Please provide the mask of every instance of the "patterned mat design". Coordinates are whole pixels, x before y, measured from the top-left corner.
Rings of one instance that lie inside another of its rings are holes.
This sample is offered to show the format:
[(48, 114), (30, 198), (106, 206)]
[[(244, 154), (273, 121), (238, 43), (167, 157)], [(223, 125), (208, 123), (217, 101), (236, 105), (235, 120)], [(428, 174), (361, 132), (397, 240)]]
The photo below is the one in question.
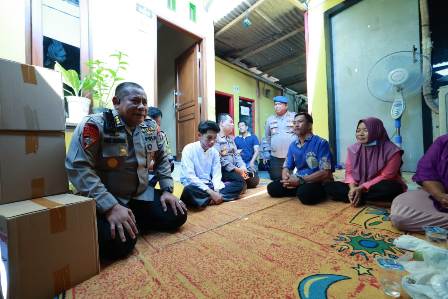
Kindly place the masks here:
[(264, 186), (249, 191), (243, 199), (218, 206), (211, 206), (202, 211), (190, 211), (188, 222), (177, 233), (151, 233), (140, 238), (133, 254), (125, 260), (116, 262), (103, 268), (100, 274), (66, 292), (64, 298), (304, 298), (384, 298), (379, 285), (377, 269), (374, 259), (378, 255), (396, 258), (404, 253), (391, 243), (400, 234), (390, 224), (388, 210), (372, 207), (354, 208), (342, 203), (328, 201), (316, 206), (304, 206), (294, 198), (272, 199), (266, 193)]

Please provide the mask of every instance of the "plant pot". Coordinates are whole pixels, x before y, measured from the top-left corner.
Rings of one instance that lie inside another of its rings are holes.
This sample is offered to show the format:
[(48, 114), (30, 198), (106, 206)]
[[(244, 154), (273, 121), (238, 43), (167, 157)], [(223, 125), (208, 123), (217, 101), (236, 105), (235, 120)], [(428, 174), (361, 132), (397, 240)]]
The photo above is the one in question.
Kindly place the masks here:
[(89, 114), (90, 102), (92, 101), (89, 99), (84, 97), (74, 96), (66, 96), (67, 101), (68, 105), (68, 112), (69, 116), (66, 120), (67, 123), (76, 124), (77, 124), (82, 121), (83, 118)]

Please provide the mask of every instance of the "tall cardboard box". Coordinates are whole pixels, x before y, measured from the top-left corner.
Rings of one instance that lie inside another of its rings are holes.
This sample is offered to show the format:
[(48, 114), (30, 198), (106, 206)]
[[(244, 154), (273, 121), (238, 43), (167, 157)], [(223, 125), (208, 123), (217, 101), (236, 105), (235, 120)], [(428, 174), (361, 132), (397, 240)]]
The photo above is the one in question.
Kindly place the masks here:
[(61, 194), (37, 199), (0, 205), (0, 235), (2, 251), (2, 258), (7, 266), (7, 298), (50, 298), (99, 273), (99, 263), (96, 218), (96, 206), (94, 200), (84, 197), (67, 194)]
[(29, 131), (65, 131), (65, 120), (62, 78), (60, 73), (49, 69), (23, 64), (7, 60), (0, 59), (0, 130)]
[(64, 140), (65, 120), (63, 102), (62, 80), (60, 74), (52, 70), (18, 63), (6, 60), (0, 59), (0, 146), (1, 150), (0, 161), (0, 204), (35, 198), (50, 195), (66, 193), (68, 189), (68, 182), (64, 165), (65, 159), (65, 144)]
[(65, 166), (65, 138), (63, 132), (11, 132), (0, 131), (0, 145), (1, 149), (0, 162), (0, 204), (35, 198), (45, 196), (66, 193), (68, 190), (68, 181)]

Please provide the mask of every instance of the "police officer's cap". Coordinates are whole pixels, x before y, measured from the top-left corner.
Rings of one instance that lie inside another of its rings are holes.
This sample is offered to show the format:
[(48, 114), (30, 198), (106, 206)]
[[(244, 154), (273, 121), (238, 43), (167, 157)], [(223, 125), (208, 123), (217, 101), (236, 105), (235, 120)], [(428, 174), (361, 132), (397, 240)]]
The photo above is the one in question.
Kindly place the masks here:
[(273, 99), (274, 103), (276, 102), (285, 103), (283, 104), (288, 104), (288, 98), (284, 96), (275, 96)]

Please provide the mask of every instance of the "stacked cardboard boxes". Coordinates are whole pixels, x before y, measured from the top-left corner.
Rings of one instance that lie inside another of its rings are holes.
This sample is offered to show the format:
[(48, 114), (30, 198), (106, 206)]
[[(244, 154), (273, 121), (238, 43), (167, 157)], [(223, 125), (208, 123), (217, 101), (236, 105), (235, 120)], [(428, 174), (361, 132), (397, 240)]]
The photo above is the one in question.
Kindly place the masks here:
[[(0, 237), (2, 260), (6, 271), (2, 271), (2, 288), (7, 290), (7, 298), (49, 298), (85, 280), (99, 272), (95, 208), (93, 199), (67, 194), (68, 183), (64, 165), (65, 157), (65, 123), (61, 76), (52, 70), (26, 65), (0, 59)], [(3, 284), (7, 277), (7, 286)]]

